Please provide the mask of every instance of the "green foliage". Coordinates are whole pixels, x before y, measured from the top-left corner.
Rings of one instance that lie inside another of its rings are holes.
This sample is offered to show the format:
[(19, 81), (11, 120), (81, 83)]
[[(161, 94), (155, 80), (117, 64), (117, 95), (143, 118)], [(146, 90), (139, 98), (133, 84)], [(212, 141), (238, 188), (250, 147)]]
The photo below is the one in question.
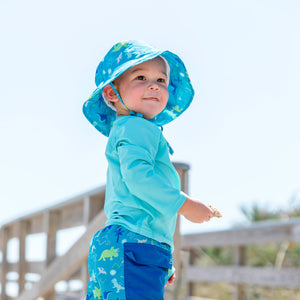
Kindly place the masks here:
[(232, 253), (233, 249), (232, 247), (225, 247), (223, 248), (219, 247), (216, 247), (212, 248), (208, 248), (202, 249), (202, 253), (200, 255), (200, 260), (202, 255), (202, 260), (204, 259), (204, 255), (209, 257), (210, 259), (210, 266), (213, 262), (214, 265), (229, 265), (233, 263), (233, 257)]
[(289, 247), (286, 254), (286, 259), (285, 259), (283, 267), (300, 267), (300, 262), (299, 257), (300, 259), (300, 244), (296, 244), (292, 243), (289, 246)]
[(254, 222), (268, 220), (273, 220), (280, 219), (280, 213), (278, 210), (272, 211), (267, 208), (269, 207), (263, 207), (256, 202), (255, 202), (249, 207), (245, 206), (247, 205), (242, 205), (241, 204), (240, 209), (246, 220), (252, 223)]
[(246, 262), (248, 266), (258, 267), (269, 266), (274, 266), (277, 254), (280, 246), (277, 244), (263, 244), (265, 245), (248, 246), (246, 252)]

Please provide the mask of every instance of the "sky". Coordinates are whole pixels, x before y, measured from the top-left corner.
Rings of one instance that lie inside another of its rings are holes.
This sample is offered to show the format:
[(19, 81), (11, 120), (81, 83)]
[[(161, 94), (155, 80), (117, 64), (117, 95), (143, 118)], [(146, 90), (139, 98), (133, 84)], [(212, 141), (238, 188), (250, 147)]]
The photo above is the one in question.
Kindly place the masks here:
[(95, 88), (94, 79), (96, 67), (105, 54), (115, 42), (133, 39), (143, 40), (159, 49), (173, 51), (182, 58), (188, 70), (195, 92), (195, 98), (189, 109), (180, 117), (164, 128), (165, 137), (175, 151), (171, 161), (189, 163), (189, 194), (219, 209), (224, 217), (205, 224), (195, 224), (182, 220), (182, 233), (209, 230), (222, 230), (244, 220), (240, 210), (241, 205), (251, 206), (255, 201), (271, 209), (283, 209), (300, 203), (300, 55), (300, 2), (291, 0), (211, 1), (194, 0), (180, 1), (120, 1), (73, 0), (57, 1), (18, 0), (8, 1), (1, 0), (0, 5), (0, 173), (0, 224), (60, 202), (99, 186), (104, 185), (107, 165), (104, 152), (107, 139), (94, 129), (82, 114), (82, 105)]

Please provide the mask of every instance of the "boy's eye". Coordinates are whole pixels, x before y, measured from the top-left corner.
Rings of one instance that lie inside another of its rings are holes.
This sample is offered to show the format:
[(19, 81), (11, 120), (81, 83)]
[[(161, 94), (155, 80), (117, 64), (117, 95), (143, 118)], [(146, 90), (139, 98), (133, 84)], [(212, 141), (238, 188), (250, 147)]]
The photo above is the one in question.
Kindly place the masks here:
[(163, 78), (159, 78), (157, 81), (161, 83), (165, 83), (166, 81), (167, 80)]
[(138, 77), (137, 75), (137, 80), (145, 80), (145, 76), (141, 75), (139, 75)]

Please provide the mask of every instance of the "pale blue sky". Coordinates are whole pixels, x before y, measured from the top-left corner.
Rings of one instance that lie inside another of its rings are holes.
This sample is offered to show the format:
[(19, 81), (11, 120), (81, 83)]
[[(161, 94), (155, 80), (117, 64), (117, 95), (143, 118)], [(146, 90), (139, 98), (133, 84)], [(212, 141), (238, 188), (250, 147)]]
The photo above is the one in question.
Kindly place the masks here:
[(94, 89), (94, 75), (97, 64), (114, 42), (130, 39), (141, 39), (159, 48), (174, 51), (183, 59), (189, 72), (196, 94), (193, 104), (179, 119), (165, 127), (164, 134), (176, 152), (172, 160), (186, 162), (191, 165), (190, 180), (190, 194), (220, 209), (224, 217), (204, 225), (193, 225), (184, 221), (183, 231), (226, 228), (241, 217), (239, 206), (256, 200), (272, 208), (288, 206), (290, 197), (299, 195), (300, 187), (300, 83), (300, 1), (247, 1), (100, 1), (36, 1), (2, 1), (0, 3), (0, 102), (0, 223), (61, 201), (105, 183), (106, 161), (103, 153), (107, 139), (96, 131), (83, 116), (81, 110), (82, 104)]

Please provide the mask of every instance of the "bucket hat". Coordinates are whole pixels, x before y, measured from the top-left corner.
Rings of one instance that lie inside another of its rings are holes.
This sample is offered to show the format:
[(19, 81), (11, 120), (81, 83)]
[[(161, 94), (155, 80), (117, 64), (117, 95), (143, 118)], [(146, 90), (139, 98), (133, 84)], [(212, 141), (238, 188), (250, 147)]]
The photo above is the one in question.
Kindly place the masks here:
[(96, 71), (95, 82), (97, 87), (89, 98), (85, 102), (83, 106), (83, 113), (91, 124), (99, 131), (106, 136), (109, 136), (111, 128), (117, 116), (115, 110), (107, 104), (103, 96), (103, 89), (106, 85), (111, 84), (118, 77), (127, 70), (132, 67), (160, 56), (166, 60), (170, 68), (169, 83), (168, 87), (169, 95), (168, 101), (164, 110), (152, 119), (150, 121), (159, 126), (162, 126), (172, 121), (183, 113), (189, 106), (193, 99), (194, 93), (187, 71), (181, 59), (175, 54), (169, 51), (160, 51), (142, 41), (131, 40), (115, 44), (108, 52), (98, 66)]

